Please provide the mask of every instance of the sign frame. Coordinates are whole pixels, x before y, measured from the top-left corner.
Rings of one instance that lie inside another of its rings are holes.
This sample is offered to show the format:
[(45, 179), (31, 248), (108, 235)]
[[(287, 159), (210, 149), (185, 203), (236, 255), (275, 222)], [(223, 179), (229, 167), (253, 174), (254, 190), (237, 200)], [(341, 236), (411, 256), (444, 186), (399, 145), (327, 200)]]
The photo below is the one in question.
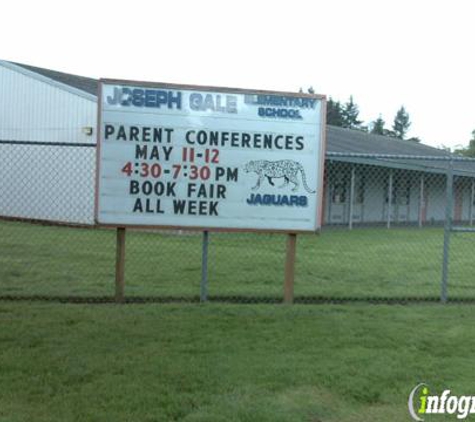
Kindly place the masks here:
[[(107, 228), (155, 229), (220, 232), (247, 232), (270, 233), (291, 233), (300, 234), (319, 233), (323, 224), (324, 212), (323, 205), (324, 173), (326, 146), (326, 106), (327, 100), (325, 95), (319, 94), (300, 93), (281, 91), (235, 88), (215, 86), (182, 84), (144, 81), (102, 78), (98, 82), (96, 141), (96, 162), (94, 204), (94, 221), (96, 226)], [(141, 88), (148, 88), (178, 90), (186, 90), (202, 92), (225, 93), (245, 95), (271, 95), (301, 98), (311, 98), (321, 102), (320, 113), (320, 145), (316, 152), (315, 162), (319, 162), (319, 174), (317, 174), (316, 199), (315, 211), (317, 216), (313, 230), (299, 230), (256, 228), (212, 227), (199, 225), (188, 226), (159, 224), (155, 225), (143, 224), (123, 224), (103, 223), (99, 222), (99, 184), (101, 172), (101, 163), (102, 115), (103, 87), (107, 84)]]

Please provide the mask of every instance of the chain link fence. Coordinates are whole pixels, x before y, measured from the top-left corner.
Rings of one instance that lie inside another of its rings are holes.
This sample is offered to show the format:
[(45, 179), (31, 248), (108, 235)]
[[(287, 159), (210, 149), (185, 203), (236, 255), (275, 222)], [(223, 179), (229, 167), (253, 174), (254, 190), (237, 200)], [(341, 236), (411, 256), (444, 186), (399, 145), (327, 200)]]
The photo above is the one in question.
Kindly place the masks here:
[[(335, 153), (327, 154), (324, 185), (324, 222), (321, 234), (298, 235), (295, 287), (295, 302), (362, 301), (403, 302), (413, 300), (438, 301), (475, 301), (475, 283), (472, 270), (475, 247), (474, 207), (475, 203), (475, 161), (441, 152), (440, 156), (409, 156)], [(95, 227), (93, 220), (95, 157), (95, 145), (71, 145), (0, 141), (0, 299), (14, 298), (89, 301), (114, 301), (115, 284), (116, 230)], [(282, 302), (286, 243), (286, 234), (209, 233), (206, 239), (200, 231), (128, 230), (126, 236), (125, 291), (126, 301), (189, 301)], [(207, 247), (206, 259), (207, 271), (203, 271), (203, 245)]]

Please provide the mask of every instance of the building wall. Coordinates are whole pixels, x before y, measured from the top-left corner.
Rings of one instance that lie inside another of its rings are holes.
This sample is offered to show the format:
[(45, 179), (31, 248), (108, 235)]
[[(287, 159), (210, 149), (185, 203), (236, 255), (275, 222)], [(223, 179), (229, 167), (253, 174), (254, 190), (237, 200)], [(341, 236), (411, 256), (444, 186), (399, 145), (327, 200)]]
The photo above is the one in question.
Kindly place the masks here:
[[(96, 127), (97, 102), (84, 94), (71, 92), (49, 83), (33, 78), (22, 72), (13, 70), (0, 64), (0, 155), (0, 216), (53, 220), (68, 223), (93, 224), (94, 197), (95, 135), (89, 136), (84, 132), (83, 127)], [(49, 146), (49, 142), (69, 144), (65, 146)], [(26, 145), (18, 144), (17, 141), (33, 143)], [(88, 144), (93, 147), (83, 147), (76, 144)]]
[(97, 108), (97, 101), (87, 94), (74, 93), (61, 88), (56, 84), (52, 84), (33, 78), (22, 70), (15, 71), (0, 63), (0, 120), (0, 140), (34, 141), (45, 142), (95, 143), (95, 137), (86, 135), (83, 131), (84, 126), (95, 127)]
[[(434, 173), (392, 169), (375, 166), (364, 166), (332, 162), (327, 167), (325, 190), (325, 197), (324, 224), (348, 225), (350, 218), (350, 192), (352, 168), (355, 168), (355, 185), (353, 215), (353, 224), (386, 224), (388, 220), (388, 206), (390, 213), (390, 220), (392, 224), (418, 224), (421, 216), (423, 224), (439, 224), (445, 220), (446, 194), (446, 180), (444, 175)], [(472, 179), (456, 177), (454, 185), (454, 220), (464, 222), (471, 222), (470, 214), (474, 212), (472, 202)], [(364, 175), (363, 201), (358, 200), (358, 175)], [(393, 196), (391, 206), (388, 202), (389, 173), (393, 173)], [(423, 177), (423, 201), (421, 204), (421, 177)], [(335, 190), (340, 190), (336, 196)]]
[[(88, 136), (83, 129), (87, 127), (96, 127), (97, 100), (94, 96), (71, 89), (63, 89), (56, 83), (48, 83), (42, 76), (38, 79), (21, 70), (15, 70), (0, 61), (0, 199), (0, 216), (47, 220), (68, 223), (93, 224), (94, 207), (95, 159), (95, 134)], [(423, 223), (427, 224), (443, 222), (445, 215), (445, 177), (441, 175), (402, 170), (392, 170), (383, 167), (354, 165), (345, 163), (328, 162), (325, 181), (324, 224), (347, 225), (349, 221), (351, 168), (355, 167), (355, 200), (353, 210), (353, 224), (386, 224), (390, 210), (392, 223), (418, 223), (420, 214), (420, 178), (424, 173), (424, 202)], [(455, 200), (455, 209), (462, 221), (469, 221), (472, 209), (471, 200), (471, 180), (457, 181)], [(395, 200), (388, 204), (388, 183), (390, 170), (393, 174), (393, 184), (400, 187), (402, 192), (409, 186), (408, 201)], [(26, 145), (14, 142), (26, 142), (31, 143)], [(65, 145), (48, 145), (58, 142)]]

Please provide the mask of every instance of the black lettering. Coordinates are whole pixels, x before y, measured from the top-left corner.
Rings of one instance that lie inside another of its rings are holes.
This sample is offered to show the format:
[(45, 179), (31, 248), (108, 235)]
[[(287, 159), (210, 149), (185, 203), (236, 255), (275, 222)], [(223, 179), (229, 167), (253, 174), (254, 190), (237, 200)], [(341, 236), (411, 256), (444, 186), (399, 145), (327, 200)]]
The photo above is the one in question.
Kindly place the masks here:
[(238, 180), (238, 168), (227, 168), (227, 173), (226, 180), (228, 181), (232, 181), (237, 182)]
[[(197, 194), (198, 199), (199, 198), (207, 198), (207, 194), (206, 185), (202, 184), (201, 184)], [(211, 193), (212, 191), (213, 185), (210, 185), (210, 187)], [(212, 193), (211, 194), (212, 197)]]
[(226, 186), (224, 185), (217, 185), (217, 198), (220, 199), (226, 199)]
[(187, 213), (191, 215), (196, 215), (197, 203), (196, 201), (188, 201), (188, 211)]
[(142, 185), (142, 193), (143, 193), (148, 196), (152, 193), (153, 189), (153, 186), (151, 182), (149, 181), (144, 181)]
[(255, 133), (254, 136), (254, 140), (253, 138), (254, 144), (254, 148), (261, 148), (262, 135), (259, 133)]
[(156, 182), (154, 186), (154, 193), (156, 196), (160, 196), (164, 193), (165, 189), (165, 187), (163, 183), (161, 182)]
[(221, 167), (216, 167), (216, 174), (215, 178), (218, 182), (221, 178), (221, 177), (225, 175), (226, 173), (226, 172), (225, 168)]
[(175, 200), (173, 201), (173, 205), (174, 213), (177, 214), (184, 214), (186, 202), (185, 200)]
[(285, 137), (285, 149), (290, 150), (294, 149), (293, 148), (293, 136), (289, 135)]
[(204, 201), (200, 201), (199, 204), (199, 212), (198, 210), (199, 215), (207, 215), (207, 211), (208, 211), (207, 207), (208, 203)]
[(108, 139), (110, 135), (112, 135), (115, 131), (115, 127), (112, 125), (107, 124), (106, 126), (105, 124), (105, 139)]
[(242, 136), (242, 147), (245, 147), (250, 148), (250, 142), (251, 138), (250, 134), (246, 133), (243, 133)]
[(203, 131), (199, 131), (197, 135), (197, 143), (200, 145), (204, 145), (207, 141), (207, 134), (206, 132), (202, 130)]
[(214, 131), (209, 133), (209, 145), (212, 146), (218, 146), (219, 137), (219, 133), (218, 131)]
[(263, 147), (266, 149), (272, 149), (272, 143), (273, 135), (271, 134), (264, 134), (264, 136)]
[(143, 212), (143, 210), (142, 203), (140, 198), (137, 198), (134, 205), (133, 210), (133, 212)]
[(157, 142), (161, 143), (162, 137), (162, 128), (153, 128), (153, 142)]
[(221, 137), (221, 145), (223, 145), (229, 141), (229, 134), (230, 136), (229, 132), (222, 132)]
[(239, 147), (239, 133), (237, 132), (232, 132), (231, 137), (231, 145), (234, 147)]
[(140, 129), (139, 128), (135, 126), (131, 126), (130, 129), (130, 140), (135, 141), (139, 141), (138, 135), (140, 131)]
[(187, 190), (187, 195), (188, 197), (192, 196), (192, 195), (196, 190), (196, 184), (192, 183), (188, 183)]
[(218, 207), (218, 203), (217, 201), (213, 201), (209, 203), (209, 215), (212, 216), (218, 216), (217, 205)]
[(147, 145), (142, 145), (144, 146), (138, 145), (136, 145), (135, 155), (135, 159), (147, 159)]
[(168, 128), (166, 128), (165, 131), (167, 134), (167, 143), (170, 143), (171, 141), (171, 135), (174, 129)]
[(166, 195), (169, 196), (176, 196), (175, 191), (176, 182), (167, 182), (167, 191)]
[(190, 130), (186, 132), (185, 138), (188, 144), (192, 144), (192, 146), (195, 142), (190, 140), (190, 135), (195, 133), (195, 131), (194, 130)]
[(279, 149), (283, 149), (283, 147), (280, 143), (281, 140), (283, 140), (283, 136), (281, 135), (279, 135), (275, 137), (274, 142), (276, 148)]
[(126, 131), (125, 130), (124, 126), (120, 126), (119, 129), (116, 140), (122, 140), (126, 141), (127, 139)]
[(155, 145), (155, 146), (152, 147), (152, 150), (150, 154), (150, 159), (154, 159), (159, 160), (159, 147)]
[(163, 148), (164, 156), (165, 154), (165, 159), (167, 162), (170, 158), (171, 153), (173, 149), (173, 147), (168, 147), (164, 146)]
[(129, 192), (130, 194), (134, 195), (139, 193), (139, 182), (134, 180), (132, 180), (130, 181)]
[(150, 142), (151, 140), (151, 128), (149, 127), (144, 127), (142, 130), (142, 141), (145, 142)]

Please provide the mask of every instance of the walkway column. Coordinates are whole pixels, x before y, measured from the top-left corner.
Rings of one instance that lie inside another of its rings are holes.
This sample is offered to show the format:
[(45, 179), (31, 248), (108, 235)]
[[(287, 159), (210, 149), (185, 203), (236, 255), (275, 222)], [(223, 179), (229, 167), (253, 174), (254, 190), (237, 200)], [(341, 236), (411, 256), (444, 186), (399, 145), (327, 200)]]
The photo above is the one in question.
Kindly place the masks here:
[(471, 194), (470, 205), (469, 210), (470, 208), (469, 223), (471, 227), (473, 224), (473, 205), (475, 197), (475, 181), (472, 180), (471, 189)]
[(424, 176), (422, 173), (420, 180), (420, 189), (419, 208), (419, 218), (418, 223), (419, 221), (419, 227), (421, 228), (423, 224), (424, 204)]
[(388, 195), (387, 216), (387, 228), (389, 229), (391, 225), (391, 213), (392, 209), (393, 179), (393, 175), (392, 171), (389, 172), (388, 189)]

